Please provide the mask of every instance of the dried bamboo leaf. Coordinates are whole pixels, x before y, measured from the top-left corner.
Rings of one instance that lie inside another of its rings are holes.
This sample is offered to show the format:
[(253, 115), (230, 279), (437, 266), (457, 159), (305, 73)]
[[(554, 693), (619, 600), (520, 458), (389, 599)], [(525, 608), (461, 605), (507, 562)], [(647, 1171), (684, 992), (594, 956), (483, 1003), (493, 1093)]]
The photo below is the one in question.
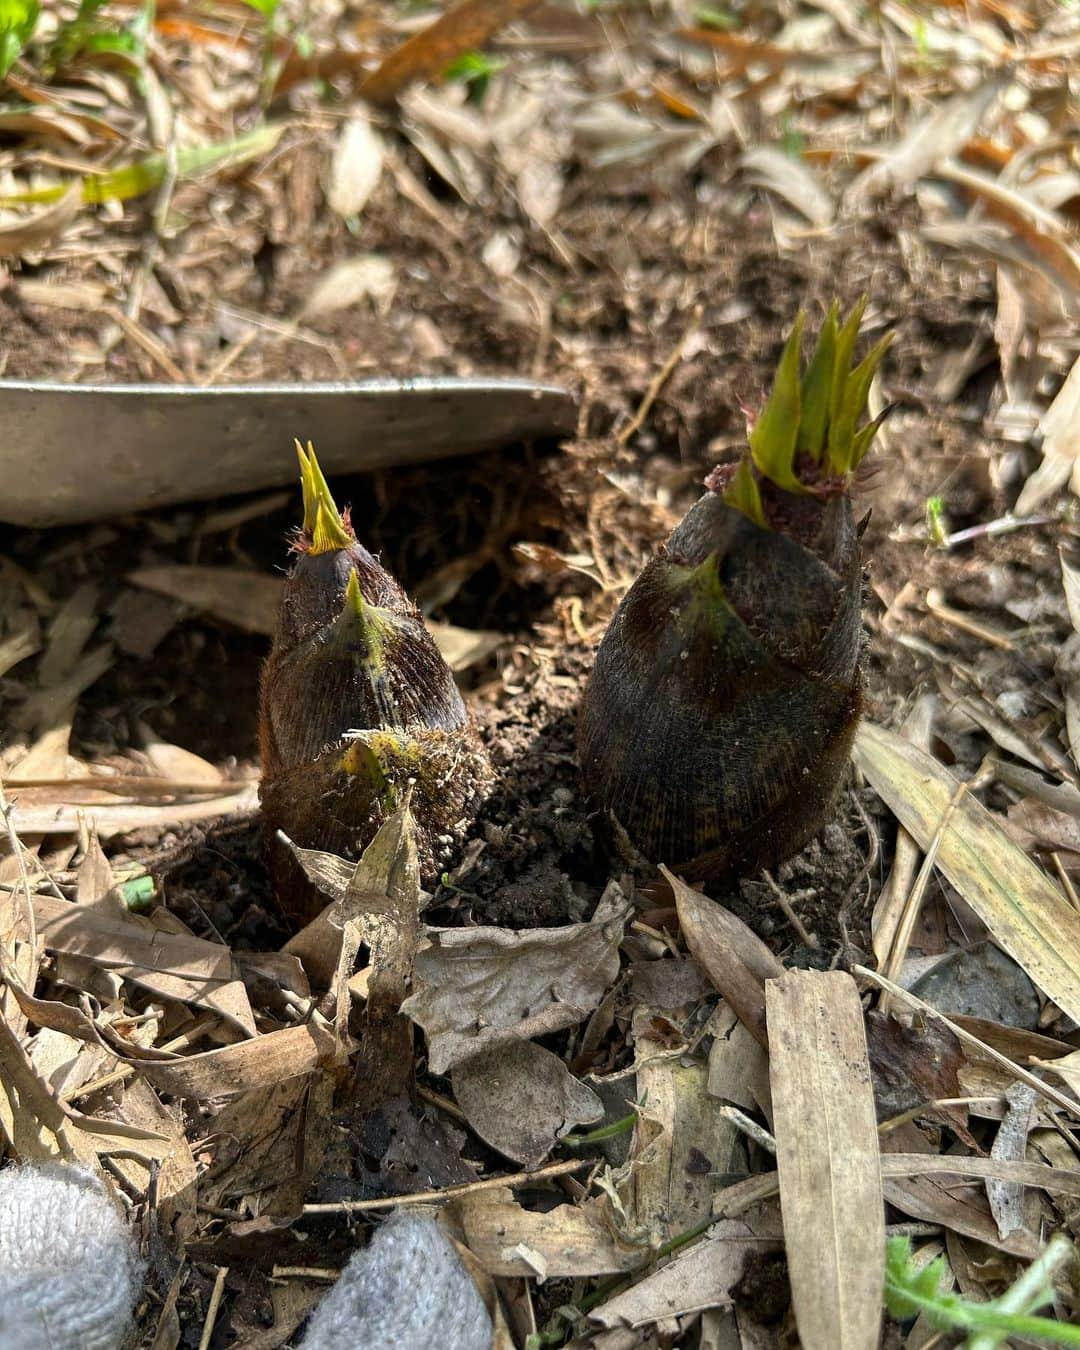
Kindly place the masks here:
[(382, 138), (367, 117), (351, 117), (342, 127), (332, 159), (327, 197), (330, 208), (342, 217), (355, 217), (361, 213), (381, 177), (385, 154)]
[[(175, 802), (167, 805), (155, 806), (117, 802), (114, 794), (98, 794), (98, 800), (40, 804), (30, 800), (31, 791), (11, 806), (11, 818), (21, 835), (78, 834), (81, 816), (91, 821), (101, 840), (138, 830), (162, 830), (183, 823), (225, 817), (246, 818), (258, 811), (258, 784), (243, 782), (223, 791), (221, 795), (193, 802)], [(76, 789), (67, 794), (73, 798), (88, 795)]]
[(807, 1350), (876, 1350), (881, 1324), (881, 1291), (884, 1274), (885, 1236), (878, 1135), (861, 1003), (855, 981), (845, 973), (792, 970), (766, 984), (771, 1083), (783, 1223), (794, 1307), (801, 1341)]
[[(1038, 1097), (1028, 1084), (1013, 1083), (1007, 1091), (1008, 1106), (991, 1148), (991, 1158), (996, 1160), (1025, 1161), (1029, 1132), (1037, 1121)], [(1001, 1237), (1006, 1239), (1013, 1231), (1024, 1227), (1023, 1188), (1019, 1183), (992, 1178), (987, 1181), (987, 1198)]]
[(640, 1104), (627, 1163), (618, 1176), (631, 1231), (646, 1233), (658, 1244), (694, 1227), (709, 1215), (717, 1178), (747, 1171), (748, 1165), (744, 1141), (738, 1129), (718, 1111), (707, 1090), (708, 1066), (698, 1061), (684, 1063), (683, 1056), (657, 1044), (649, 1035), (656, 1013), (650, 1007), (638, 1006), (633, 1015), (637, 1099)]
[(98, 906), (77, 905), (48, 895), (34, 896), (34, 914), (38, 932), (47, 950), (85, 959), (161, 996), (210, 1010), (249, 1037), (256, 1034), (253, 1012), (245, 989), (235, 969), (229, 948), (185, 934), (164, 933), (142, 918), (129, 914), (122, 916)]
[(844, 206), (850, 210), (893, 188), (909, 186), (939, 163), (957, 152), (976, 131), (990, 107), (1013, 77), (1007, 70), (987, 79), (971, 90), (958, 93), (938, 106), (911, 128), (898, 144), (881, 159), (860, 173), (849, 186), (845, 195)]
[[(968, 794), (960, 800), (940, 838), (936, 864), (989, 929), (996, 942), (1023, 967), (1042, 992), (1074, 1019), (1080, 1018), (1080, 916), (1032, 861), (1014, 844), (989, 811)], [(957, 780), (928, 754), (886, 729), (865, 722), (858, 731), (854, 751), (856, 763), (902, 824), (924, 850), (928, 847), (957, 788)]]
[[(1039, 430), (1042, 436), (1042, 462), (1025, 483), (1014, 509), (1018, 515), (1031, 514), (1071, 478), (1074, 482), (1080, 455), (1080, 357), (1077, 357), (1064, 383), (1040, 421)], [(1078, 262), (1077, 294), (1080, 298), (1080, 262)]]
[[(250, 632), (273, 636), (280, 607), (282, 580), (248, 569), (190, 565), (175, 565), (141, 569), (128, 575), (128, 581)], [(505, 634), (487, 630), (472, 630), (428, 619), (426, 624), (443, 656), (453, 671), (460, 672), (484, 660), (508, 640)]]
[(741, 1278), (749, 1257), (779, 1249), (780, 1228), (778, 1224), (748, 1222), (741, 1220), (723, 1220), (710, 1229), (709, 1235), (664, 1267), (611, 1298), (589, 1313), (589, 1319), (608, 1329), (641, 1327), (714, 1307), (731, 1307), (731, 1291)]
[(42, 250), (54, 241), (77, 216), (82, 206), (82, 192), (80, 184), (73, 184), (57, 202), (31, 216), (0, 227), (0, 256), (20, 256)]

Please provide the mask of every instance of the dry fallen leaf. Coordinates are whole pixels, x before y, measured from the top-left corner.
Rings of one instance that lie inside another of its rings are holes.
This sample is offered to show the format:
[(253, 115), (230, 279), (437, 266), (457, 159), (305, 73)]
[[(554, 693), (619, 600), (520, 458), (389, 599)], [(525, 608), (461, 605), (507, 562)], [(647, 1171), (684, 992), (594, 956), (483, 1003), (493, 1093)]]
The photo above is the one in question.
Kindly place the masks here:
[(341, 128), (331, 165), (327, 199), (333, 211), (343, 217), (354, 217), (360, 214), (378, 183), (383, 169), (384, 149), (382, 138), (365, 116), (353, 116)]
[(1071, 478), (1076, 482), (1077, 465), (1080, 460), (1080, 357), (1077, 357), (1064, 383), (1040, 421), (1039, 430), (1042, 437), (1042, 462), (1024, 485), (1014, 509), (1019, 516), (1033, 512)]
[[(128, 575), (128, 581), (178, 601), (194, 610), (208, 614), (250, 632), (273, 636), (276, 628), (282, 584), (280, 578), (245, 569), (177, 565), (143, 569)], [(460, 672), (482, 662), (509, 640), (505, 634), (488, 630), (471, 630), (427, 618), (426, 625), (452, 671)]]
[(568, 1277), (573, 1278), (631, 1270), (648, 1262), (650, 1249), (621, 1241), (614, 1231), (610, 1203), (605, 1196), (575, 1204), (561, 1204), (542, 1213), (524, 1209), (506, 1187), (464, 1195), (449, 1207), (464, 1231), (466, 1244), (489, 1274), (495, 1276)]
[(911, 128), (896, 146), (855, 178), (848, 188), (844, 200), (845, 208), (851, 210), (892, 189), (908, 187), (939, 163), (957, 152), (977, 130), (990, 107), (1012, 78), (1011, 72), (1003, 72), (985, 80), (972, 90), (958, 93), (935, 108)]
[(352, 307), (364, 300), (370, 300), (376, 313), (384, 317), (391, 307), (397, 288), (397, 275), (395, 266), (387, 257), (376, 254), (365, 254), (340, 261), (314, 281), (299, 313), (301, 318), (306, 320)]
[(591, 1089), (570, 1074), (559, 1057), (529, 1040), (505, 1044), (455, 1065), (452, 1078), (454, 1095), (474, 1131), (497, 1151), (531, 1169), (541, 1165), (555, 1145), (573, 1126), (593, 1124), (604, 1116), (603, 1103)]
[(854, 980), (847, 973), (791, 970), (766, 984), (771, 1083), (782, 1215), (794, 1307), (801, 1343), (808, 1350), (876, 1350), (882, 1318), (881, 1290), (884, 1277), (885, 1233), (878, 1137), (861, 1002)]
[(29, 217), (0, 225), (0, 256), (19, 256), (39, 251), (52, 244), (74, 219), (82, 208), (83, 198), (81, 184), (75, 183), (58, 201)]
[(634, 1010), (632, 1025), (635, 1047), (637, 1116), (628, 1159), (620, 1174), (620, 1185), (631, 1231), (644, 1233), (657, 1245), (695, 1227), (709, 1215), (718, 1180), (748, 1170), (744, 1140), (737, 1128), (717, 1111), (715, 1101), (707, 1092), (708, 1067), (698, 1060), (687, 1060), (683, 1047), (672, 1049), (650, 1038), (656, 1013), (641, 1005)]
[(691, 954), (758, 1042), (766, 1046), (764, 985), (766, 980), (780, 977), (785, 969), (768, 947), (743, 923), (720, 905), (694, 890), (661, 865), (660, 870), (674, 892), (681, 927)]
[(516, 1040), (526, 1040), (578, 1023), (596, 1007), (619, 971), (618, 949), (625, 921), (625, 911), (603, 920), (549, 929), (514, 930), (491, 927), (429, 929), (427, 946), (416, 957), (413, 993), (401, 1008), (426, 1032), (431, 1072), (439, 1074), (479, 1052)]
[(410, 82), (438, 77), (455, 58), (470, 50), (483, 48), (490, 37), (502, 27), (534, 7), (538, 0), (460, 0), (436, 20), (393, 50), (360, 86), (360, 94), (376, 105), (390, 103)]
[[(1014, 844), (991, 813), (969, 794), (962, 796), (940, 838), (936, 864), (989, 929), (995, 941), (1024, 968), (1036, 985), (1074, 1020), (1080, 1017), (1080, 915), (1023, 851)], [(857, 733), (854, 754), (858, 767), (923, 850), (930, 845), (957, 790), (957, 780), (932, 757), (887, 729), (864, 722)]]
[(711, 1307), (731, 1307), (731, 1291), (740, 1280), (750, 1256), (780, 1249), (780, 1226), (778, 1222), (750, 1223), (743, 1219), (721, 1221), (710, 1229), (708, 1237), (681, 1253), (667, 1265), (616, 1295), (589, 1313), (589, 1319), (608, 1329), (625, 1327), (636, 1328), (698, 1312)]

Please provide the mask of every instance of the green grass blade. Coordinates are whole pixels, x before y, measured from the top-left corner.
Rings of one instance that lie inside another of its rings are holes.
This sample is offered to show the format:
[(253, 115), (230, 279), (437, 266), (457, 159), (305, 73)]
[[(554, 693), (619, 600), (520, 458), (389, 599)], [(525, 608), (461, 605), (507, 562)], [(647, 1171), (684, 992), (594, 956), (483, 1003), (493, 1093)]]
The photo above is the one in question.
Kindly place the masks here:
[[(241, 164), (269, 153), (278, 142), (285, 125), (268, 123), (233, 139), (180, 149), (177, 155), (177, 173), (180, 178), (190, 178), (207, 172)], [(154, 190), (164, 180), (168, 166), (165, 154), (153, 154), (133, 164), (105, 173), (85, 176), (81, 181), (83, 201), (91, 205), (113, 200), (128, 200)], [(51, 203), (60, 200), (77, 180), (67, 180), (54, 186), (0, 197), (0, 207), (8, 207)]]

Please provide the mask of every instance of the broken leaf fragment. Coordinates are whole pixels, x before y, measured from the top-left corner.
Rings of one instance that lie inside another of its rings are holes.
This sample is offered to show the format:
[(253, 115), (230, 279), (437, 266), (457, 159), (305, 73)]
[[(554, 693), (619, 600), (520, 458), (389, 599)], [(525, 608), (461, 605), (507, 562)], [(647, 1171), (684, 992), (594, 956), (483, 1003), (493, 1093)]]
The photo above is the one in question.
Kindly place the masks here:
[(413, 992), (401, 1008), (427, 1035), (430, 1071), (439, 1074), (480, 1052), (520, 1040), (526, 1040), (582, 1022), (599, 1003), (617, 974), (626, 911), (620, 911), (612, 918), (557, 928), (514, 930), (492, 927), (458, 928), (430, 928), (415, 963)]

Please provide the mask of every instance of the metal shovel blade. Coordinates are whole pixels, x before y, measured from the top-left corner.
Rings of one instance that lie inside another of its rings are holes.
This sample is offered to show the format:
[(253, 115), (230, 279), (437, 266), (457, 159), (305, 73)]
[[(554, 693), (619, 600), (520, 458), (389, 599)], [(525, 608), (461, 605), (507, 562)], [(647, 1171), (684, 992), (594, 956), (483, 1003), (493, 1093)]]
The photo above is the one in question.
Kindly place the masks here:
[(577, 403), (568, 390), (521, 379), (421, 378), (334, 383), (242, 385), (207, 388), (172, 385), (77, 386), (0, 380), (0, 520), (29, 527), (68, 524), (269, 487), (291, 481), (297, 472), (291, 440), (313, 441), (326, 473), (359, 472), (569, 434), (575, 426)]

